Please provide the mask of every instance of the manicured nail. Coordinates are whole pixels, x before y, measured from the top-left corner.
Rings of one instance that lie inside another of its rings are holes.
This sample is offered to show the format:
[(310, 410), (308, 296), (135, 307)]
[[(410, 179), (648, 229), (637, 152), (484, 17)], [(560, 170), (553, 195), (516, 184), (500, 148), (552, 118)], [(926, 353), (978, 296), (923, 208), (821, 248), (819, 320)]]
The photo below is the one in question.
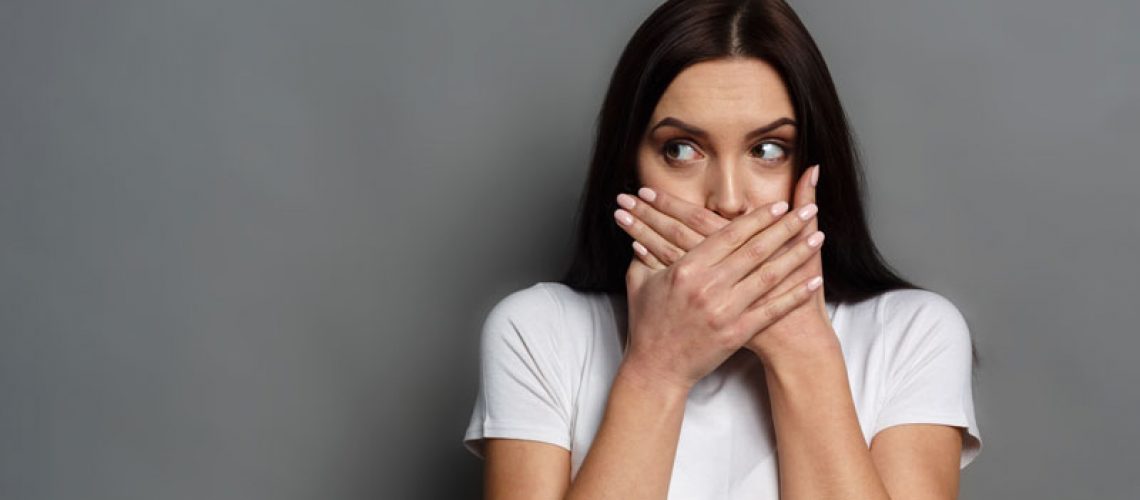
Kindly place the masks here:
[(809, 204), (801, 208), (798, 213), (799, 218), (806, 221), (819, 210), (815, 203), (809, 203)]
[(651, 188), (643, 187), (638, 190), (638, 195), (645, 200), (651, 202), (655, 201), (656, 197), (656, 193)]
[(814, 290), (818, 289), (823, 282), (823, 278), (821, 276), (817, 276), (808, 281), (807, 286), (808, 290), (814, 291)]
[(636, 241), (633, 241), (632, 245), (635, 252), (642, 256), (646, 256), (648, 252), (646, 248), (643, 245)]
[(780, 201), (772, 206), (770, 210), (773, 216), (779, 216), (786, 212), (789, 207), (787, 201)]
[(624, 210), (619, 209), (615, 211), (614, 215), (617, 220), (624, 225), (628, 226), (632, 224), (633, 220), (631, 214)]
[(807, 238), (807, 244), (811, 247), (818, 247), (823, 241), (825, 237), (823, 231), (817, 231)]
[(617, 203), (622, 207), (628, 210), (632, 210), (636, 204), (635, 198), (625, 193), (622, 193), (617, 196)]
[(819, 170), (820, 168), (818, 164), (814, 167), (814, 169), (811, 175), (811, 184), (813, 187), (817, 187), (819, 176)]

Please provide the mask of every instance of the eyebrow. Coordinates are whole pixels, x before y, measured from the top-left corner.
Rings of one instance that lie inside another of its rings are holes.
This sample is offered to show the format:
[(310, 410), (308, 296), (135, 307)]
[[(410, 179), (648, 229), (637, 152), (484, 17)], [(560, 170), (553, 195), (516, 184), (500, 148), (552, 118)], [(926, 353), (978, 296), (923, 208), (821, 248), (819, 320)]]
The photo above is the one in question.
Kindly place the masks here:
[[(672, 126), (678, 128), (706, 140), (709, 134), (704, 130), (673, 117), (666, 117), (655, 124), (649, 131), (650, 134), (658, 128), (665, 126)], [(796, 122), (790, 118), (786, 117), (782, 117), (772, 122), (762, 126), (750, 132), (745, 135), (745, 140), (748, 140), (784, 125), (789, 125), (796, 126)]]

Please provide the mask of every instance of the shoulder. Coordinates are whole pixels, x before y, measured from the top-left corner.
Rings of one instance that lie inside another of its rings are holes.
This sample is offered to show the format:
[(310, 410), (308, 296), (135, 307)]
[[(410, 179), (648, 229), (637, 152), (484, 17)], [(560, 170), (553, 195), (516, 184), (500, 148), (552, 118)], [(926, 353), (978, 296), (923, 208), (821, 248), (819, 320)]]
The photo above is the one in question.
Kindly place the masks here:
[(512, 291), (502, 298), (493, 306), (488, 314), (488, 322), (495, 321), (506, 321), (533, 316), (545, 317), (557, 312), (559, 306), (555, 298), (546, 287), (544, 283), (540, 282), (525, 288)]
[(933, 291), (922, 289), (897, 289), (882, 293), (880, 308), (885, 323), (915, 322), (932, 323), (944, 322), (965, 323), (964, 317), (956, 305), (943, 295)]
[(877, 309), (879, 313), (884, 335), (888, 341), (900, 344), (925, 345), (970, 349), (970, 332), (966, 319), (957, 306), (945, 296), (933, 291), (921, 289), (896, 289), (881, 294)]
[(555, 348), (562, 343), (572, 342), (580, 336), (566, 334), (567, 331), (578, 326), (584, 321), (589, 321), (600, 300), (605, 300), (601, 294), (581, 292), (559, 282), (537, 282), (531, 286), (513, 291), (498, 301), (491, 309), (484, 324), (484, 338), (492, 338), (506, 334), (524, 339), (532, 339)]
[(488, 320), (502, 321), (509, 320), (537, 319), (555, 322), (566, 319), (567, 314), (575, 314), (578, 309), (589, 306), (591, 301), (596, 300), (595, 294), (583, 293), (558, 282), (538, 282), (528, 287), (513, 291), (498, 301), (492, 308), (488, 316)]

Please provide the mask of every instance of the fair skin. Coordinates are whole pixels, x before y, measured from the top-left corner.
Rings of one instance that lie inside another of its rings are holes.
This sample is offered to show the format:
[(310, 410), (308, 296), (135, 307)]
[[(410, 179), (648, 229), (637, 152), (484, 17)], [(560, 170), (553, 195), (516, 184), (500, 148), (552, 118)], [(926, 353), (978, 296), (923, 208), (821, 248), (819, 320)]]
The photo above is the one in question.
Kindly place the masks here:
[[(824, 308), (824, 287), (810, 288), (806, 285), (823, 271), (817, 246), (807, 243), (820, 240), (814, 213), (799, 217), (800, 210), (814, 206), (813, 168), (796, 180), (794, 173), (795, 124), (777, 121), (795, 116), (779, 74), (758, 59), (723, 59), (699, 63), (685, 69), (671, 82), (653, 112), (638, 154), (638, 173), (646, 189), (620, 198), (615, 221), (639, 243), (627, 274), (630, 346), (612, 386), (602, 424), (576, 478), (570, 482), (570, 452), (558, 446), (527, 440), (491, 439), (486, 440), (486, 499), (666, 498), (688, 390), (734, 352), (746, 348), (763, 362), (765, 377), (755, 382), (767, 384), (777, 442), (781, 499), (956, 499), (962, 438), (960, 428), (941, 425), (897, 425), (879, 432), (867, 448), (855, 411), (842, 351)], [(773, 212), (784, 199), (791, 205), (787, 213)], [(750, 137), (748, 133), (773, 123), (777, 125)]]

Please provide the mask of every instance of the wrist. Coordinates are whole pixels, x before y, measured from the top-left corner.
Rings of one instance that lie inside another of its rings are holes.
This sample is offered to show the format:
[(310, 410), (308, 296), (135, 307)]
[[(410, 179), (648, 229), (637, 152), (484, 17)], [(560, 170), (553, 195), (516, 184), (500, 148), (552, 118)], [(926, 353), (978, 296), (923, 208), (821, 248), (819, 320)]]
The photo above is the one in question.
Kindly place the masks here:
[(639, 392), (659, 395), (664, 398), (672, 400), (686, 400), (693, 384), (655, 369), (631, 357), (627, 357), (622, 362), (615, 377), (615, 384), (620, 383), (635, 389)]
[(806, 418), (835, 403), (851, 396), (846, 364), (840, 348), (818, 350), (798, 357), (786, 356), (779, 358), (773, 363), (764, 363), (764, 375), (769, 395), (774, 405), (779, 405), (785, 413), (802, 416)]
[(825, 329), (798, 332), (794, 335), (775, 336), (756, 348), (752, 350), (769, 370), (780, 372), (792, 372), (803, 367), (810, 371), (811, 367), (837, 359), (843, 359), (842, 347), (833, 329), (829, 327)]

